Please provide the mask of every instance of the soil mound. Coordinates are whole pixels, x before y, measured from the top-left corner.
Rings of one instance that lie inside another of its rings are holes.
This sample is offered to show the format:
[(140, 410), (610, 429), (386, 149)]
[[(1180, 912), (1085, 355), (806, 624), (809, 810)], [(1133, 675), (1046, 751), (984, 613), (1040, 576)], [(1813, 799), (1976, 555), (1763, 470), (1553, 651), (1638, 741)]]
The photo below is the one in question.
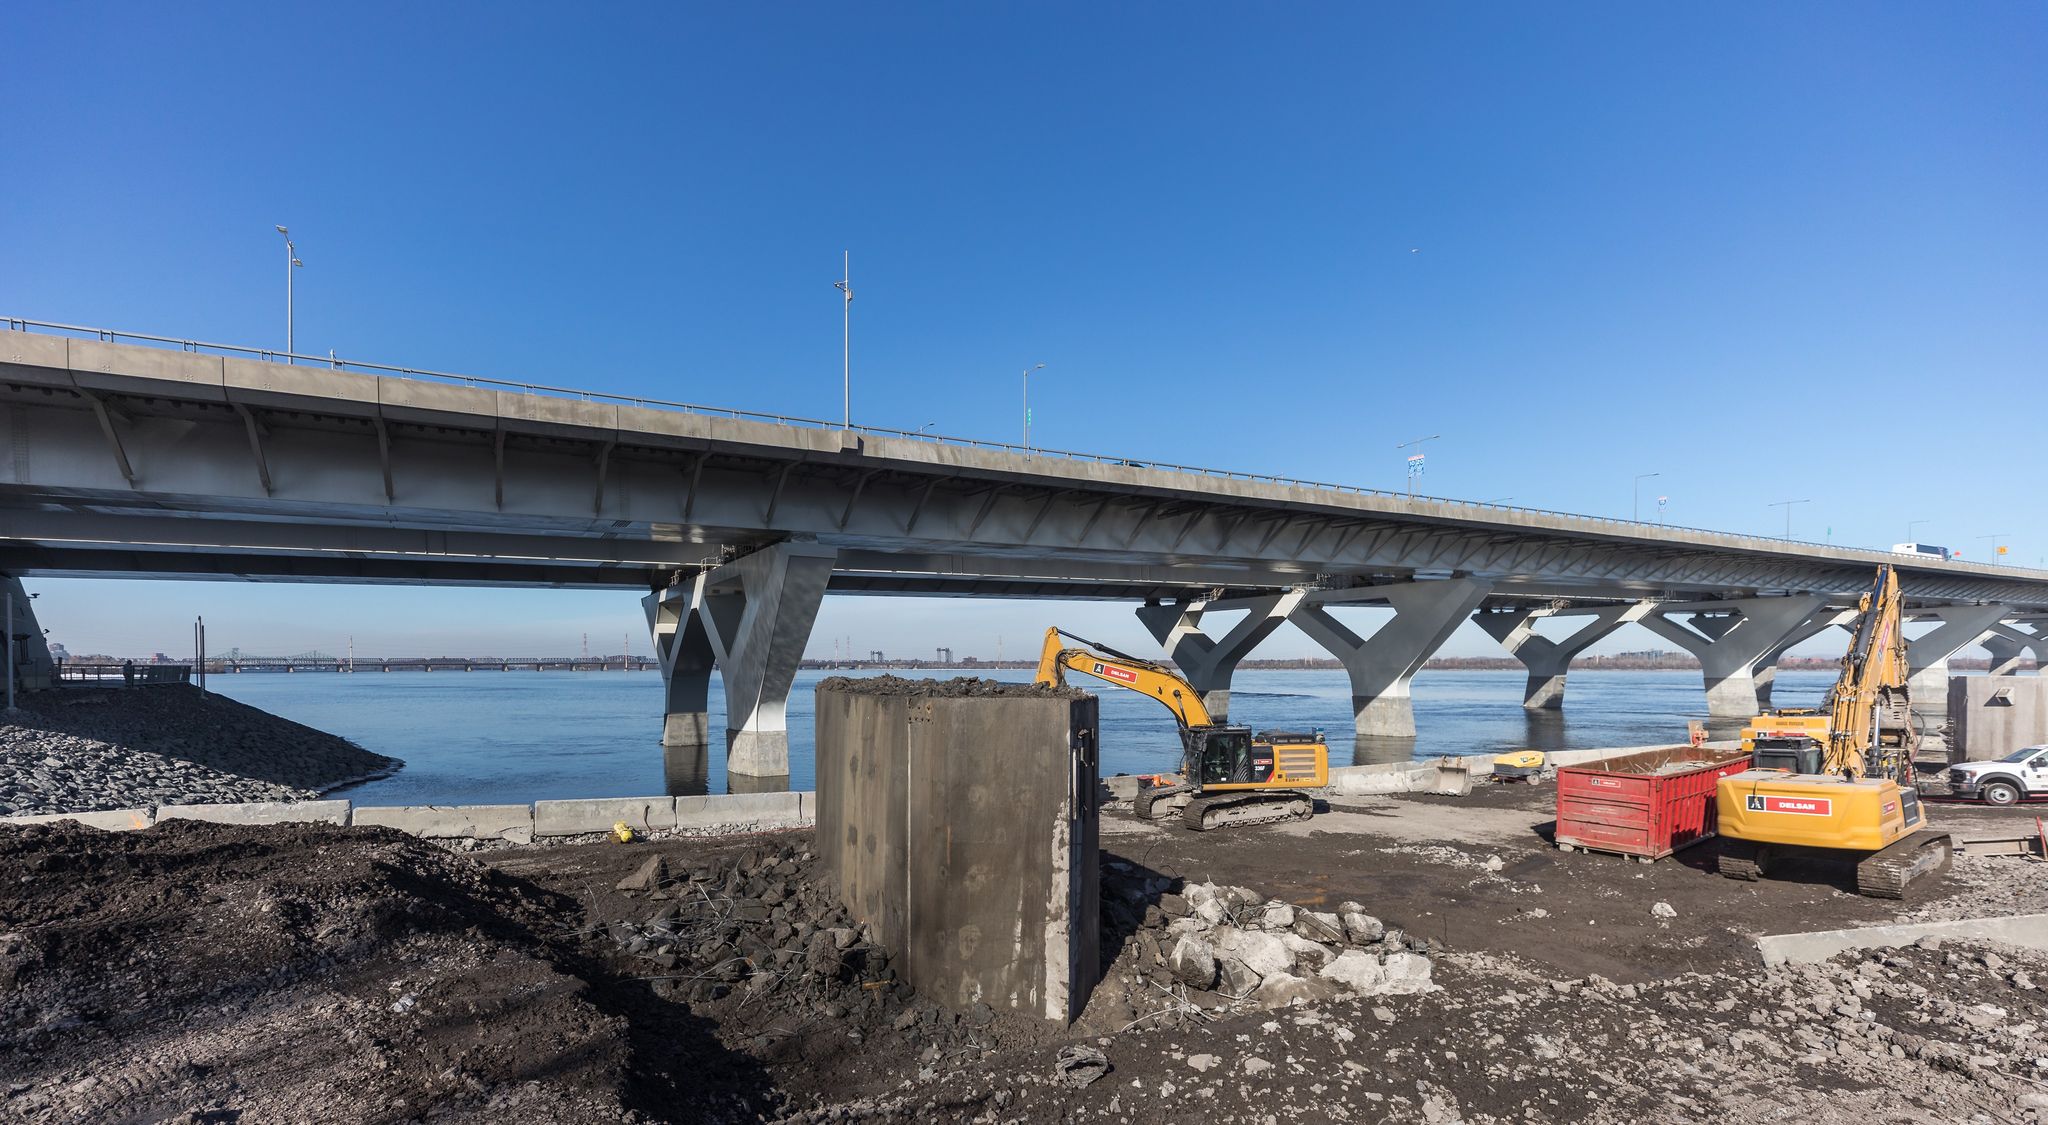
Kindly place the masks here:
[(618, 1120), (629, 1052), (625, 1021), (600, 1011), (550, 943), (574, 909), (495, 870), (392, 832), (312, 826), (264, 828), (173, 821), (144, 832), (108, 833), (69, 825), (0, 828), (0, 967), (0, 1116), (62, 1120), (403, 1120), (431, 1111), (453, 1121), (485, 1116), (578, 1121)]
[(928, 680), (883, 675), (872, 677), (831, 677), (819, 682), (818, 690), (851, 694), (952, 698), (975, 697), (1027, 697), (1082, 698), (1088, 693), (1077, 688), (1002, 681), (977, 677), (959, 677), (948, 680)]

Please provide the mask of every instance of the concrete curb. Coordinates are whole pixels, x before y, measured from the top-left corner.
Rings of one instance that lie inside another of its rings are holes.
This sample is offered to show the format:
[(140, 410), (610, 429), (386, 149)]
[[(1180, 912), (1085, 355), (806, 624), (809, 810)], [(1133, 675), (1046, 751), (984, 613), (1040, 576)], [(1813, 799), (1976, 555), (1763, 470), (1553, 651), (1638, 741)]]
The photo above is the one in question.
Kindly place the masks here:
[(153, 809), (146, 807), (136, 809), (40, 814), (30, 814), (0, 818), (0, 824), (46, 824), (64, 821), (74, 821), (86, 826), (111, 831), (126, 831), (146, 829), (154, 823)]
[(1845, 951), (1905, 946), (1929, 936), (1949, 940), (1988, 940), (2028, 948), (2048, 950), (2048, 913), (1940, 922), (1918, 923), (1764, 936), (1755, 940), (1766, 965), (1819, 962)]
[(25, 815), (0, 818), (0, 825), (48, 824), (67, 820), (110, 831), (142, 830), (167, 820), (181, 819), (234, 824), (324, 823), (340, 826), (386, 827), (427, 839), (492, 839), (528, 844), (536, 838), (604, 834), (622, 821), (639, 833), (667, 832), (711, 836), (812, 826), (816, 796), (809, 792), (772, 793), (538, 801), (530, 805), (396, 806), (353, 808), (347, 800), (158, 806), (154, 808)]
[(257, 802), (234, 804), (157, 805), (155, 819), (156, 823), (174, 819), (186, 819), (219, 823), (253, 825), (296, 823), (321, 823), (344, 826), (349, 822), (351, 807), (347, 800), (330, 801), (280, 802)]

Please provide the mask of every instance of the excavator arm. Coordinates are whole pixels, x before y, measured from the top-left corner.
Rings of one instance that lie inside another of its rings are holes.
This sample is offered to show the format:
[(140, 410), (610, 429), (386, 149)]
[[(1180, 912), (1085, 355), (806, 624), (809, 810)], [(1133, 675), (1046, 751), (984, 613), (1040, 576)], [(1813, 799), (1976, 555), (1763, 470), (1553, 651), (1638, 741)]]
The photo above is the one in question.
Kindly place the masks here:
[[(1829, 696), (1831, 719), (1826, 771), (1857, 776), (1890, 776), (1909, 783), (1912, 740), (1906, 683), (1910, 673), (1903, 630), (1902, 591), (1894, 567), (1881, 566), (1870, 590), (1860, 599), (1857, 631), (1843, 659), (1840, 675)], [(1899, 731), (1903, 753), (1887, 755), (1883, 735), (1888, 726)]]
[[(1170, 709), (1183, 730), (1213, 725), (1212, 718), (1191, 684), (1166, 665), (1133, 657), (1051, 626), (1046, 632), (1035, 682), (1055, 686), (1064, 685), (1066, 671), (1071, 670), (1151, 697)], [(1069, 639), (1084, 647), (1069, 647), (1063, 642)]]

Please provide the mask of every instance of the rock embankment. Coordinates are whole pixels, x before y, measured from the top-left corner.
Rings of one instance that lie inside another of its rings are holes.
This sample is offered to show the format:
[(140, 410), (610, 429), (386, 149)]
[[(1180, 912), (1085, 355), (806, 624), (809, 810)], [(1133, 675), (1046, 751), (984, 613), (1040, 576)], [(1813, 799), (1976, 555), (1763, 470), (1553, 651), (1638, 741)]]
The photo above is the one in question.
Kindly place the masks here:
[(367, 751), (341, 738), (185, 684), (126, 689), (70, 689), (23, 696), (19, 712), (0, 721), (0, 816), (120, 809), (152, 805), (309, 799), (341, 785), (394, 771), (402, 762)]

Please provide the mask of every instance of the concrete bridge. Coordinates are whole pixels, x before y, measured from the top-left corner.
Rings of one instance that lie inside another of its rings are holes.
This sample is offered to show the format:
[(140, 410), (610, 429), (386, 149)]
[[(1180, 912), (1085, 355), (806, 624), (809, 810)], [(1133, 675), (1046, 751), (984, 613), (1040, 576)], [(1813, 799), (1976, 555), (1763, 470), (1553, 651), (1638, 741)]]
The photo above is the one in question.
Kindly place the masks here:
[[(1409, 682), (1461, 622), (1473, 618), (1529, 667), (1528, 707), (1560, 707), (1571, 659), (1612, 630), (1636, 621), (1700, 657), (1713, 714), (1751, 714), (1784, 650), (1841, 622), (1878, 563), (1897, 563), (1914, 617), (1929, 624), (1912, 648), (1916, 674), (1931, 682), (1956, 650), (1981, 641), (2007, 673), (2029, 652), (2048, 665), (2048, 572), (1425, 497), (1252, 474), (1060, 452), (319, 358), (288, 365), (274, 352), (13, 320), (0, 342), (0, 574), (638, 589), (668, 686), (665, 741), (709, 745), (706, 699), (713, 669), (724, 678), (731, 772), (768, 777), (787, 772), (786, 698), (825, 593), (1125, 600), (1218, 711), (1226, 711), (1232, 669), (1283, 621), (1291, 621), (1345, 665), (1360, 734), (1413, 734)], [(1393, 610), (1391, 621), (1364, 636), (1343, 616), (1361, 605)], [(1564, 640), (1539, 635), (1535, 623), (1555, 615), (1582, 623)], [(1214, 634), (1203, 621), (1237, 609), (1243, 617)]]

